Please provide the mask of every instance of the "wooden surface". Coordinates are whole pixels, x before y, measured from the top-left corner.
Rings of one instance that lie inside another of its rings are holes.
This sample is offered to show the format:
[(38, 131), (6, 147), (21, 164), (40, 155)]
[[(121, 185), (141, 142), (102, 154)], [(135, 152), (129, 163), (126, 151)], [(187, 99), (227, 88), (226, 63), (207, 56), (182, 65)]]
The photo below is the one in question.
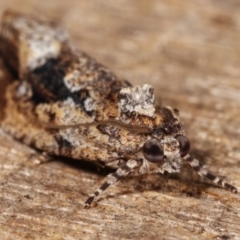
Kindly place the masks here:
[[(10, 0), (6, 1), (0, 0), (0, 14), (4, 9), (9, 8), (36, 15), (44, 15), (59, 22), (59, 25), (68, 30), (74, 43), (102, 63), (106, 65), (121, 77), (126, 78), (134, 84), (150, 83), (154, 86), (157, 100), (165, 105), (170, 105), (179, 108), (182, 120), (185, 124), (187, 135), (191, 142), (191, 153), (203, 163), (207, 164), (212, 172), (223, 176), (235, 186), (240, 187), (240, 34), (240, 2), (236, 0), (225, 1), (207, 0), (177, 0), (147, 1), (107, 0), (86, 1), (70, 0), (66, 1)], [(128, 178), (116, 186), (110, 188), (100, 199), (97, 205), (87, 210), (83, 208), (83, 204), (89, 194), (93, 192), (107, 174), (106, 170), (98, 171), (97, 167), (89, 166), (80, 162), (55, 157), (52, 162), (39, 165), (33, 164), (34, 150), (14, 140), (0, 129), (0, 239), (220, 239), (240, 239), (240, 194), (236, 195), (202, 181), (188, 169), (183, 169), (183, 174), (165, 177), (159, 176), (147, 176), (139, 178)], [(1, 76), (1, 97), (3, 94), (3, 80)]]

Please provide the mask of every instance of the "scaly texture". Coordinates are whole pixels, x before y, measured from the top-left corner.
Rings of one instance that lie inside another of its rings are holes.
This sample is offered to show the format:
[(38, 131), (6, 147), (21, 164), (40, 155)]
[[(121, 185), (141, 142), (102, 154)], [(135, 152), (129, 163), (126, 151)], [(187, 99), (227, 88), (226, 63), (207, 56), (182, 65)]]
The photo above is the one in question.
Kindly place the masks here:
[(206, 177), (213, 182), (236, 193), (236, 188), (204, 170), (197, 160), (191, 157), (188, 153), (190, 145), (186, 137), (176, 109), (154, 105), (153, 87), (146, 85), (133, 87), (127, 81), (119, 79), (109, 70), (84, 53), (75, 49), (68, 41), (67, 34), (51, 24), (43, 22), (12, 12), (6, 12), (3, 18), (1, 41), (1, 52), (13, 72), (17, 73), (19, 80), (11, 84), (6, 92), (6, 98), (7, 106), (5, 112), (6, 116), (2, 123), (2, 128), (16, 138), (21, 140), (27, 144), (54, 155), (68, 156), (77, 159), (84, 159), (99, 164), (112, 167), (118, 169), (115, 173), (108, 175), (107, 179), (86, 202), (87, 207), (107, 188), (129, 174), (136, 174), (174, 172), (180, 172), (182, 164), (186, 161), (200, 176)]

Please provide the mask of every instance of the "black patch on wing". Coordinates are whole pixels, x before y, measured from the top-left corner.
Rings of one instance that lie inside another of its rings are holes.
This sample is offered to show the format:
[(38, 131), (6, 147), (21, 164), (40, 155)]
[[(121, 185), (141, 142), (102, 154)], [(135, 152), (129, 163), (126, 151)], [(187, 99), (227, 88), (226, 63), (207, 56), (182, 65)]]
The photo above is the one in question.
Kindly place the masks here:
[(94, 111), (88, 111), (90, 110), (86, 109), (85, 102), (87, 99), (87, 98), (91, 98), (91, 97), (88, 90), (84, 89), (82, 89), (78, 91), (73, 94), (73, 98), (74, 102), (78, 105), (81, 105), (85, 112), (90, 116), (92, 116), (93, 112)]
[(72, 92), (66, 87), (63, 80), (66, 73), (65, 73), (64, 69), (66, 69), (69, 63), (61, 61), (57, 59), (49, 59), (45, 64), (37, 68), (31, 72), (27, 75), (27, 79), (30, 83), (32, 87), (33, 93), (33, 100), (37, 103), (43, 103), (57, 101), (62, 101), (68, 98), (74, 99), (73, 100), (76, 105), (76, 107), (80, 107), (85, 110), (88, 115), (92, 116), (93, 111), (86, 111), (84, 101), (90, 96), (88, 90), (82, 89), (78, 91)]
[[(84, 85), (82, 86), (90, 87), (94, 92), (98, 92), (103, 99), (111, 98), (115, 93), (119, 92), (121, 88), (131, 85), (126, 81), (122, 80), (118, 80), (116, 76), (110, 71), (82, 52), (79, 57), (73, 53), (66, 51), (61, 54), (56, 60), (52, 58), (47, 60), (45, 64), (31, 71), (26, 73), (25, 79), (31, 84), (33, 92), (33, 100), (37, 103), (44, 103), (60, 101), (70, 98), (76, 103), (76, 107), (80, 107), (85, 110), (86, 113), (91, 116), (94, 114), (94, 110), (88, 111), (85, 108), (85, 100), (90, 97), (89, 91), (85, 88), (81, 89), (82, 90), (72, 92), (64, 83), (64, 78), (66, 75), (72, 68), (74, 64), (79, 64), (79, 71), (81, 74), (80, 78)], [(81, 57), (88, 60), (85, 64), (81, 65)], [(89, 76), (90, 78), (92, 74), (93, 80), (89, 82)]]
[(71, 155), (71, 153), (73, 146), (69, 141), (65, 139), (61, 136), (56, 136), (55, 139), (58, 144), (59, 149), (59, 153), (62, 155), (72, 156)]
[(27, 79), (30, 83), (32, 87), (34, 94), (35, 100), (39, 102), (48, 102), (60, 100), (63, 100), (69, 97), (71, 97), (71, 93), (70, 91), (65, 85), (63, 81), (64, 75), (65, 77), (64, 67), (59, 59), (49, 59), (45, 64), (35, 69), (29, 73), (28, 73), (26, 77)]

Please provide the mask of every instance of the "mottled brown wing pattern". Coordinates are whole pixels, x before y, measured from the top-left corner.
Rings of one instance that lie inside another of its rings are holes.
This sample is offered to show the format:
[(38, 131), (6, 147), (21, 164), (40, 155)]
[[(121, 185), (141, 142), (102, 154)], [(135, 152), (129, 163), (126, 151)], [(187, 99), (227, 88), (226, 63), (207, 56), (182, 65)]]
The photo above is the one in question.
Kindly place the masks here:
[(5, 95), (6, 104), (5, 115), (1, 125), (2, 129), (18, 139), (29, 145), (54, 155), (68, 156), (79, 160), (84, 159), (99, 164), (117, 169), (115, 173), (109, 174), (102, 186), (95, 191), (86, 201), (85, 206), (88, 207), (105, 190), (110, 186), (130, 174), (138, 175), (148, 173), (180, 172), (182, 166), (185, 162), (202, 177), (205, 177), (214, 183), (233, 192), (237, 192), (236, 188), (205, 170), (198, 160), (189, 155), (190, 144), (186, 136), (177, 110), (170, 107), (158, 106), (155, 103), (154, 88), (147, 84), (140, 86), (133, 86), (127, 81), (120, 79), (107, 68), (83, 52), (76, 49), (70, 42), (66, 33), (53, 24), (14, 12), (8, 11), (3, 14), (1, 35), (0, 39), (1, 43), (0, 50), (9, 70), (18, 80), (11, 83), (7, 89)]

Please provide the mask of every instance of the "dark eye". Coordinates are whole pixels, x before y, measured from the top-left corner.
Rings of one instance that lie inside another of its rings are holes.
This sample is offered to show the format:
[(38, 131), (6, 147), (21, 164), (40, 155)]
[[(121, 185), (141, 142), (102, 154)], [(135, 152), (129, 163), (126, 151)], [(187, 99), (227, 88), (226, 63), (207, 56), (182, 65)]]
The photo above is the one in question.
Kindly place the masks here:
[(163, 148), (160, 144), (156, 139), (152, 139), (147, 141), (146, 141), (144, 145), (142, 151), (143, 149), (143, 154), (144, 156), (148, 161), (156, 163), (162, 161), (164, 157), (164, 153)]
[(182, 135), (178, 135), (174, 138), (176, 138), (180, 145), (180, 153), (181, 157), (182, 157), (186, 156), (190, 149), (190, 145), (189, 140), (184, 136)]

